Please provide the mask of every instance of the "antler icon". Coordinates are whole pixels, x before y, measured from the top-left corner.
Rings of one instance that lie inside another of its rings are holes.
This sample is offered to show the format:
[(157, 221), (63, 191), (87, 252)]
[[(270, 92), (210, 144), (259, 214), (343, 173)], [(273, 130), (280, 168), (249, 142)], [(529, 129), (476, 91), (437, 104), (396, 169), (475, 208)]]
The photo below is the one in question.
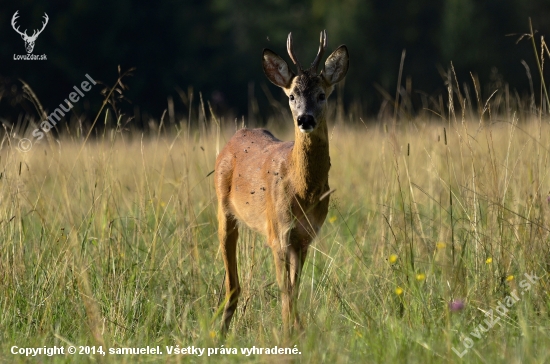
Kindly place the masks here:
[(19, 26), (16, 26), (16, 20), (19, 16), (17, 10), (13, 16), (11, 22), (12, 28), (19, 34), (20, 34), (25, 43), (25, 46), (27, 53), (32, 53), (34, 48), (35, 42), (37, 38), (45, 28), (48, 22), (49, 18), (45, 12), (43, 17), (45, 21), (42, 24), (42, 28), (39, 30), (34, 30), (32, 35), (30, 36), (27, 35), (26, 30), (22, 33), (19, 29)]

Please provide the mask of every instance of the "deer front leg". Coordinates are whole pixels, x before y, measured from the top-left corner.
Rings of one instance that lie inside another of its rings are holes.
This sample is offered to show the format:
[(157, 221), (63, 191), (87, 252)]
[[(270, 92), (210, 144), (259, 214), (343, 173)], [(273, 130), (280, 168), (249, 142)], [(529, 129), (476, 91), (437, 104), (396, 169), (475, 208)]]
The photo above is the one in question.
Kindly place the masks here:
[(289, 314), (290, 310), (289, 309), (290, 304), (289, 299), (289, 284), (287, 268), (287, 248), (280, 245), (277, 241), (272, 245), (272, 249), (276, 271), (276, 276), (279, 289), (281, 294), (282, 306), (282, 315), (284, 336), (288, 336), (289, 332), (289, 323), (290, 319)]
[(232, 318), (237, 307), (238, 299), (241, 290), (239, 282), (237, 267), (236, 249), (238, 237), (238, 232), (237, 223), (233, 216), (228, 216), (220, 207), (218, 214), (219, 229), (218, 233), (220, 242), (220, 246), (223, 258), (226, 273), (225, 276), (226, 303), (224, 308), (221, 331), (223, 336), (227, 333)]
[(307, 254), (307, 248), (303, 249), (301, 247), (293, 245), (282, 246), (279, 244), (273, 244), (272, 248), (275, 262), (276, 272), (278, 285), (281, 292), (283, 328), (286, 336), (290, 334), (290, 325), (293, 321), (295, 331), (300, 331), (302, 328), (297, 311), (297, 299), (299, 287), (301, 271)]
[(307, 255), (307, 246), (304, 247), (292, 244), (289, 248), (288, 254), (289, 258), (288, 270), (289, 282), (290, 287), (289, 292), (289, 319), (294, 321), (294, 329), (298, 332), (302, 330), (302, 326), (300, 322), (297, 306), (298, 304), (298, 295), (302, 269)]

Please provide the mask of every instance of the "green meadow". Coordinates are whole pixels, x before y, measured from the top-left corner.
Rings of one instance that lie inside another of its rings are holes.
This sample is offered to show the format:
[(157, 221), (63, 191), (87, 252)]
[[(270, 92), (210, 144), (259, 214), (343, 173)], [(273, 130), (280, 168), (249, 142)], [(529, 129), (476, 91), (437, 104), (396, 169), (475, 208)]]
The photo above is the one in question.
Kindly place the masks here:
[[(211, 174), (217, 153), (240, 125), (222, 123), (212, 115), (203, 119), (199, 128), (188, 128), (186, 119), (145, 133), (104, 126), (94, 140), (70, 134), (57, 140), (47, 137), (24, 154), (17, 147), (17, 140), (5, 136), (0, 151), (0, 359), (4, 362), (215, 362), (458, 363), (542, 363), (550, 361), (549, 231), (550, 195), (550, 126), (546, 117), (525, 109), (513, 112), (503, 98), (480, 110), (447, 108), (407, 119), (404, 112), (394, 119), (364, 123), (334, 109), (329, 120), (332, 168), (330, 173), (331, 199), (329, 214), (317, 240), (312, 245), (303, 271), (298, 306), (306, 330), (288, 339), (282, 335), (281, 307), (271, 252), (262, 237), (243, 228), (239, 241), (238, 260), (242, 294), (228, 337), (222, 341), (218, 332), (224, 297), (223, 287), (224, 271), (217, 240), (216, 198)], [(281, 140), (292, 138), (292, 121), (274, 117), (267, 125)], [(11, 353), (28, 348), (56, 347), (64, 347), (62, 355), (30, 357)], [(120, 355), (108, 353), (123, 348), (158, 348), (163, 354)], [(264, 354), (280, 348), (295, 349), (294, 354)], [(177, 348), (185, 354), (168, 354), (168, 348)], [(75, 346), (77, 354), (67, 354), (68, 347)], [(201, 357), (193, 350), (205, 349)]]

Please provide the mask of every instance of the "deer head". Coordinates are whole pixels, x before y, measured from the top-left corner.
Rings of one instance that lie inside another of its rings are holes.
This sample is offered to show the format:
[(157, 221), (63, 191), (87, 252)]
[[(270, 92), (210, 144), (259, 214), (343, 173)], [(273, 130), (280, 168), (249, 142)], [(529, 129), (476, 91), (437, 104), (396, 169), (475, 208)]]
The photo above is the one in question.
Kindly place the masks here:
[(339, 46), (328, 58), (322, 70), (318, 74), (318, 68), (327, 44), (326, 32), (322, 31), (320, 37), (320, 44), (317, 56), (308, 69), (303, 69), (294, 52), (292, 34), (289, 33), (287, 41), (287, 50), (292, 61), (297, 67), (296, 75), (284, 60), (271, 50), (263, 49), (263, 70), (269, 80), (274, 84), (282, 88), (285, 93), (289, 98), (289, 105), (296, 125), (302, 133), (310, 133), (325, 121), (326, 101), (333, 90), (335, 84), (341, 81), (347, 73), (349, 62), (349, 57), (346, 45)]
[(16, 20), (19, 16), (17, 10), (12, 18), (11, 23), (14, 30), (19, 34), (20, 34), (25, 43), (25, 47), (28, 54), (32, 53), (34, 48), (35, 42), (38, 36), (44, 29), (47, 24), (49, 19), (45, 12), (43, 16), (45, 20), (42, 24), (42, 28), (38, 31), (34, 30), (32, 35), (30, 37), (26, 33), (27, 29), (23, 32), (19, 31), (19, 26), (16, 27)]

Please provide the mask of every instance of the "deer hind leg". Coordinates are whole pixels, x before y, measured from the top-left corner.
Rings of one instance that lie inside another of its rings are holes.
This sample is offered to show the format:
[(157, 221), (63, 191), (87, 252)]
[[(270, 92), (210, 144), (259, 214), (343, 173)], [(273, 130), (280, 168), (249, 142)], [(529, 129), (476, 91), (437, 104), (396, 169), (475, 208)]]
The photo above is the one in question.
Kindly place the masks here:
[(232, 318), (236, 309), (241, 289), (239, 283), (237, 267), (237, 259), (236, 254), (238, 235), (238, 231), (237, 222), (234, 217), (227, 214), (221, 207), (218, 214), (219, 229), (218, 234), (219, 234), (220, 246), (223, 258), (226, 273), (225, 276), (226, 303), (224, 308), (221, 331), (224, 336), (227, 332)]
[(283, 328), (286, 335), (290, 334), (290, 327), (292, 320), (294, 325), (294, 329), (299, 332), (302, 328), (297, 311), (297, 297), (299, 289), (300, 277), (307, 252), (307, 248), (303, 249), (301, 247), (293, 245), (282, 246), (279, 244), (273, 244), (272, 249), (274, 257), (276, 270), (277, 280), (281, 292), (282, 304), (282, 310)]

